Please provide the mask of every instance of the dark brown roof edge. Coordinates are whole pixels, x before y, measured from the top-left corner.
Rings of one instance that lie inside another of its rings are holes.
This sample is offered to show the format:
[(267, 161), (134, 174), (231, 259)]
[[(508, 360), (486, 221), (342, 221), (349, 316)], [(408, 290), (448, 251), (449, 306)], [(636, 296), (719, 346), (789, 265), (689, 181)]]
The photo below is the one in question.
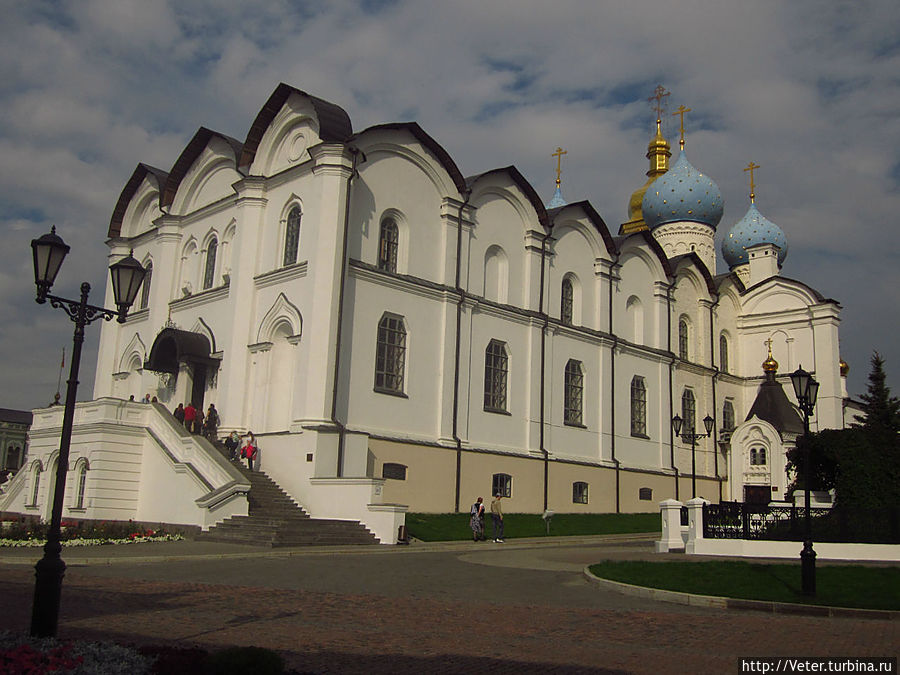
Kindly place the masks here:
[(161, 207), (170, 206), (173, 201), (182, 180), (194, 162), (214, 136), (227, 142), (234, 152), (235, 168), (237, 170), (242, 144), (236, 139), (204, 127), (200, 127), (174, 164), (168, 175), (161, 198)]
[(238, 166), (242, 168), (248, 168), (254, 160), (260, 142), (267, 129), (290, 95), (295, 93), (308, 99), (313, 107), (319, 123), (319, 136), (323, 142), (346, 142), (352, 135), (352, 125), (349, 116), (344, 109), (339, 106), (309, 94), (284, 83), (280, 83), (260, 110), (249, 130), (240, 155)]
[(718, 290), (711, 274), (705, 263), (701, 259), (696, 252), (693, 251), (688, 253), (677, 256), (671, 259), (674, 268), (684, 262), (688, 262), (695, 265), (699, 270), (705, 281), (708, 292), (712, 296), (718, 296)]
[(456, 163), (445, 149), (416, 122), (400, 122), (396, 123), (389, 123), (372, 126), (354, 135), (350, 140), (356, 139), (367, 133), (382, 130), (389, 130), (408, 131), (428, 150), (432, 153), (451, 178), (460, 193), (465, 193), (467, 188), (466, 182)]
[(565, 210), (571, 208), (580, 208), (584, 210), (595, 229), (601, 236), (610, 255), (615, 256), (618, 254), (618, 249), (612, 236), (605, 222), (590, 202), (586, 200), (582, 200), (553, 210), (548, 213), (553, 213), (553, 219), (555, 222), (555, 216)]
[(166, 172), (143, 163), (139, 163), (120, 194), (110, 220), (107, 237), (115, 238), (120, 236), (125, 212), (138, 187), (146, 176), (151, 176), (156, 182), (161, 195), (168, 176)]
[(537, 213), (539, 222), (544, 229), (548, 231), (551, 229), (551, 225), (548, 213), (542, 201), (534, 188), (514, 165), (510, 166), (494, 169), (470, 178), (465, 181), (468, 186), (471, 190), (477, 182), (492, 174), (507, 173), (513, 181), (523, 192)]

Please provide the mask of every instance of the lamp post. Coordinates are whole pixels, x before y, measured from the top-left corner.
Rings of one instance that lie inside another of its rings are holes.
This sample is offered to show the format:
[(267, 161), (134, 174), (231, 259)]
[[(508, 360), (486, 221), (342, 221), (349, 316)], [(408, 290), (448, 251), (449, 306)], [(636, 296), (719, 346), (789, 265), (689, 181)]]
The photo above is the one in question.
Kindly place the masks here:
[(811, 468), (809, 438), (809, 420), (815, 406), (819, 384), (809, 373), (803, 370), (802, 366), (795, 370), (790, 376), (799, 407), (803, 414), (804, 426), (804, 433), (803, 440), (805, 503), (805, 529), (803, 549), (800, 554), (801, 560), (801, 588), (804, 595), (814, 596), (816, 592), (815, 564), (816, 554), (813, 548), (811, 522), (810, 496), (811, 492)]
[(113, 289), (117, 311), (89, 305), (87, 301), (91, 284), (82, 283), (80, 301), (69, 300), (48, 294), (64, 259), (71, 248), (55, 233), (55, 225), (50, 232), (32, 241), (35, 282), (37, 289), (36, 303), (43, 304), (49, 301), (52, 307), (63, 309), (75, 325), (72, 354), (56, 473), (52, 515), (43, 557), (35, 566), (36, 574), (30, 635), (41, 637), (56, 636), (62, 583), (66, 564), (61, 560), (60, 528), (66, 477), (73, 424), (81, 353), (85, 326), (100, 318), (108, 321), (114, 318), (123, 324), (147, 271), (130, 255), (110, 266)]
[(692, 498), (697, 496), (696, 491), (696, 440), (711, 436), (715, 420), (708, 415), (702, 420), (707, 433), (696, 433), (693, 427), (694, 426), (693, 419), (689, 420), (690, 428), (685, 428), (682, 434), (682, 428), (684, 421), (677, 413), (672, 420), (673, 429), (677, 438), (679, 436), (687, 442), (691, 442), (691, 476)]

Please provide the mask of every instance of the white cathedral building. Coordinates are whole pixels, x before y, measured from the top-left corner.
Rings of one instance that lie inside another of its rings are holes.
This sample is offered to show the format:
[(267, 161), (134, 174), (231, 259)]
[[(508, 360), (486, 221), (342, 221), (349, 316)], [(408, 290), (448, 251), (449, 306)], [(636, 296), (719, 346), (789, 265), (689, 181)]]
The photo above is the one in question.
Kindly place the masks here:
[[(206, 529), (229, 516), (247, 514), (248, 484), (211, 446), (179, 429), (168, 411), (190, 400), (203, 409), (214, 402), (221, 418), (220, 433), (253, 431), (260, 449), (260, 468), (314, 517), (360, 520), (384, 543), (394, 543), (406, 511), (454, 512), (497, 490), (509, 498), (506, 512), (647, 512), (666, 498), (690, 499), (692, 491), (710, 500), (782, 500), (788, 482), (784, 455), (802, 429), (786, 374), (801, 365), (821, 383), (812, 429), (842, 427), (846, 392), (838, 349), (840, 304), (781, 272), (787, 251), (785, 234), (754, 205), (720, 239), (728, 271), (716, 271), (716, 234), (724, 208), (719, 188), (681, 153), (670, 168), (670, 147), (659, 128), (650, 143), (648, 181), (631, 198), (628, 221), (613, 232), (588, 201), (565, 204), (558, 192), (546, 207), (531, 184), (512, 165), (466, 177), (445, 150), (416, 123), (389, 123), (354, 132), (348, 114), (336, 105), (282, 83), (266, 101), (243, 141), (201, 127), (168, 171), (139, 164), (121, 192), (107, 232), (110, 261), (133, 253), (151, 271), (128, 321), (102, 326), (93, 401), (77, 404), (64, 516), (193, 524)], [(63, 408), (35, 410), (28, 462), (0, 496), (0, 510), (48, 516)], [(672, 431), (676, 413), (702, 433), (704, 416), (714, 419), (712, 433), (692, 446)], [(128, 402), (149, 392), (160, 405)]]

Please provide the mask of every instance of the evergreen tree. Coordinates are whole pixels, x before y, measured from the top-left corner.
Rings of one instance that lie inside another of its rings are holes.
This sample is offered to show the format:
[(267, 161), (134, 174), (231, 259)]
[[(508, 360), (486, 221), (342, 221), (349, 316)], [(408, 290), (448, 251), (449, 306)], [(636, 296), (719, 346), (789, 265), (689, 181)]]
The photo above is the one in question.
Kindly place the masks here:
[(868, 377), (867, 393), (860, 396), (863, 402), (864, 416), (851, 426), (879, 435), (886, 434), (895, 434), (900, 432), (900, 399), (891, 395), (886, 383), (886, 376), (884, 370), (884, 360), (876, 350), (871, 357), (871, 370)]

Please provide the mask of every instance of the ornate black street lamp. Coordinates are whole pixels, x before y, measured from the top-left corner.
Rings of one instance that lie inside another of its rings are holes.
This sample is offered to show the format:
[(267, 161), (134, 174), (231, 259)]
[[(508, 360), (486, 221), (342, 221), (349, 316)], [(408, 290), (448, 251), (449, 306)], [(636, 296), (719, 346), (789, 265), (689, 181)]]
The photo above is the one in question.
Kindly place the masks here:
[(61, 558), (60, 530), (63, 501), (74, 415), (80, 360), (85, 326), (100, 318), (108, 321), (114, 318), (123, 324), (147, 271), (130, 255), (110, 266), (116, 311), (87, 304), (91, 284), (81, 283), (81, 301), (73, 301), (48, 294), (64, 259), (70, 249), (55, 232), (55, 225), (49, 233), (32, 242), (35, 282), (37, 289), (36, 303), (43, 304), (49, 300), (52, 307), (63, 309), (75, 324), (73, 347), (57, 466), (51, 522), (43, 557), (35, 566), (36, 576), (30, 635), (41, 637), (56, 636), (62, 581), (66, 567)]
[(801, 368), (793, 372), (790, 376), (799, 407), (803, 414), (804, 424), (804, 433), (803, 440), (805, 503), (805, 536), (803, 548), (800, 554), (801, 560), (801, 580), (802, 594), (814, 596), (816, 592), (815, 564), (816, 554), (813, 548), (811, 522), (810, 497), (811, 491), (811, 468), (809, 434), (809, 420), (815, 406), (819, 384), (809, 373)]
[(677, 413), (672, 420), (673, 429), (677, 438), (679, 436), (687, 442), (691, 442), (691, 459), (692, 469), (691, 474), (692, 498), (697, 496), (696, 491), (696, 440), (711, 436), (715, 420), (708, 415), (703, 420), (706, 433), (696, 433), (693, 427), (694, 424), (693, 419), (689, 420), (690, 428), (685, 428), (682, 434), (682, 428), (684, 421)]

